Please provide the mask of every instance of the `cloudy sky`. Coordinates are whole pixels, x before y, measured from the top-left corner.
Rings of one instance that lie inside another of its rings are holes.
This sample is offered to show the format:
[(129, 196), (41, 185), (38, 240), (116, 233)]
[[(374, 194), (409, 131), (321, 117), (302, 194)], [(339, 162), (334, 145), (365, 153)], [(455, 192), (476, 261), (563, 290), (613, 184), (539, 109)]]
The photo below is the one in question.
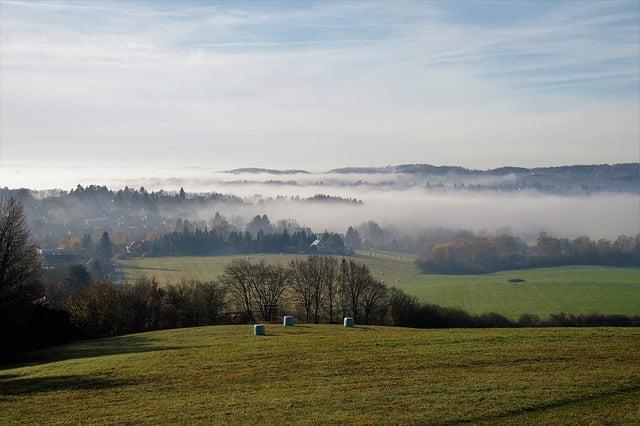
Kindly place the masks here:
[(346, 165), (381, 165), (419, 162), (485, 168), (510, 164), (525, 166), (639, 161), (640, 151), (640, 1), (615, 2), (376, 2), (141, 2), (0, 1), (0, 164), (72, 164), (170, 166), (307, 168), (317, 170)]

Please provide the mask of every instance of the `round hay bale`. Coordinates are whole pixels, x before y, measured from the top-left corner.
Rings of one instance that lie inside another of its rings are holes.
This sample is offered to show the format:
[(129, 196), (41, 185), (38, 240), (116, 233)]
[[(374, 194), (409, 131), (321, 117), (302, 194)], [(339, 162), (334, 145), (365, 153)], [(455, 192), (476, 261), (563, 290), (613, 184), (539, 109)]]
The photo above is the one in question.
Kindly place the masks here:
[(345, 317), (344, 320), (344, 327), (345, 327), (349, 328), (354, 327), (354, 318), (350, 317)]
[(294, 326), (295, 321), (293, 316), (284, 316), (283, 321), (283, 325), (286, 326)]
[(254, 327), (254, 335), (259, 336), (264, 336), (265, 334), (265, 325), (263, 324), (255, 324)]

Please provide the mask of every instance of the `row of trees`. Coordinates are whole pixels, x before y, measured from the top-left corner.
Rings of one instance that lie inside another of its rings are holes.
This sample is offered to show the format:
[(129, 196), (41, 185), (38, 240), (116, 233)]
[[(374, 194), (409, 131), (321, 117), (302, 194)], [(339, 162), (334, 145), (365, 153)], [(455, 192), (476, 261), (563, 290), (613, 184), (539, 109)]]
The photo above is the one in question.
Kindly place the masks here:
[(219, 280), (210, 282), (186, 281), (161, 285), (156, 279), (141, 278), (131, 284), (119, 286), (100, 280), (92, 280), (83, 267), (71, 268), (67, 280), (57, 283), (44, 283), (30, 299), (14, 300), (11, 322), (8, 317), (1, 323), (14, 326), (11, 334), (3, 336), (6, 340), (26, 349), (38, 347), (38, 338), (44, 344), (58, 343), (76, 337), (96, 337), (171, 328), (218, 324), (230, 324), (262, 321), (271, 322), (281, 319), (283, 315), (292, 314), (309, 323), (335, 323), (345, 316), (353, 316), (359, 324), (393, 324), (388, 317), (390, 295), (400, 290), (391, 290), (373, 277), (365, 265), (346, 259), (340, 261), (332, 257), (310, 256), (285, 266), (268, 264), (263, 261), (254, 264), (241, 258), (228, 264)]
[(483, 236), (474, 236), (466, 240), (441, 243), (434, 245), (428, 253), (417, 260), (418, 265), (426, 272), (437, 273), (484, 273), (510, 269), (583, 264), (594, 264), (616, 266), (640, 266), (640, 235), (634, 237), (620, 236), (614, 241), (602, 239), (594, 241), (585, 236), (574, 239), (557, 238), (541, 233), (534, 246), (529, 246), (520, 239), (509, 235)]
[(67, 295), (49, 300), (49, 304), (58, 310), (69, 312), (70, 324), (78, 330), (80, 335), (87, 337), (113, 335), (162, 329), (205, 325), (229, 322), (226, 309), (226, 294), (219, 284), (188, 281), (162, 286), (154, 279), (141, 278), (132, 285), (118, 287), (106, 282), (99, 281), (90, 285), (81, 292)]
[(373, 277), (366, 265), (345, 259), (339, 262), (335, 257), (310, 256), (304, 260), (294, 260), (288, 267), (277, 265), (269, 265), (263, 262), (254, 264), (242, 259), (233, 261), (226, 266), (220, 281), (230, 292), (231, 296), (243, 317), (253, 322), (258, 317), (265, 321), (273, 321), (278, 314), (287, 311), (299, 312), (306, 322), (326, 322), (333, 323), (345, 316), (353, 316), (355, 320), (367, 323), (380, 321), (384, 313), (383, 302), (387, 294), (387, 287)]
[[(386, 286), (372, 277), (366, 266), (349, 260), (338, 261), (334, 258), (313, 256), (303, 260), (295, 261), (286, 266), (238, 260), (228, 264), (220, 280), (211, 282), (185, 281), (174, 284), (161, 285), (154, 279), (142, 278), (129, 285), (117, 286), (101, 281), (94, 282), (79, 292), (58, 292), (43, 302), (31, 304), (31, 311), (40, 310), (30, 326), (22, 329), (22, 336), (41, 339), (40, 343), (48, 344), (79, 337), (96, 337), (171, 328), (221, 324), (238, 324), (262, 321), (269, 322), (280, 321), (284, 315), (293, 315), (307, 323), (335, 323), (345, 316), (354, 316), (357, 324), (372, 324), (424, 328), (442, 328), (596, 326), (640, 326), (640, 316), (588, 314), (584, 315), (557, 314), (546, 318), (525, 314), (515, 321), (495, 313), (474, 315), (458, 308), (440, 306), (422, 302), (399, 289)], [(27, 341), (28, 347), (35, 347), (39, 342)]]
[[(325, 232), (318, 235), (310, 232), (298, 231), (291, 234), (285, 229), (279, 233), (265, 233), (261, 230), (257, 231), (255, 238), (249, 231), (243, 232), (232, 232), (225, 235), (220, 233), (215, 229), (210, 230), (197, 228), (192, 231), (185, 227), (181, 232), (174, 232), (166, 234), (152, 242), (149, 252), (151, 256), (182, 255), (210, 255), (256, 253), (313, 253), (322, 252), (336, 254), (348, 254), (349, 252), (339, 234)], [(320, 245), (311, 245), (316, 239), (320, 241)]]

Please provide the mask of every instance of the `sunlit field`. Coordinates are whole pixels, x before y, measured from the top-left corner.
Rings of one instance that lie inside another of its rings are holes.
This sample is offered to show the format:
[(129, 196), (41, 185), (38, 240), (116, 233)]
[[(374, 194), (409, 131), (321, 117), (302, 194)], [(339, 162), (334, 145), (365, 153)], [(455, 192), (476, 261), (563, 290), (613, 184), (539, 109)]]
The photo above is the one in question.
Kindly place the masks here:
[[(481, 275), (436, 275), (420, 274), (402, 286), (407, 292), (427, 301), (446, 306), (457, 306), (473, 313), (494, 311), (515, 319), (523, 313), (532, 313), (544, 316), (563, 312), (576, 314), (583, 313), (625, 314), (636, 315), (640, 314), (640, 268), (620, 268), (597, 266), (570, 266), (568, 267), (541, 268), (501, 272)], [(514, 278), (524, 279), (523, 283), (508, 283)]]
[[(121, 260), (126, 280), (131, 281), (142, 276), (155, 277), (162, 282), (176, 282), (182, 279), (195, 279), (203, 281), (215, 280), (223, 271), (225, 266), (234, 259), (247, 259), (253, 262), (264, 261), (269, 263), (280, 264), (288, 264), (295, 259), (304, 259), (306, 255), (287, 254), (283, 255), (275, 254), (254, 255), (208, 256), (160, 257), (152, 257), (128, 259)], [(390, 284), (398, 284), (407, 283), (420, 273), (414, 262), (415, 256), (399, 253), (360, 251), (357, 256), (351, 258), (367, 264), (376, 277)]]
[[(374, 275), (388, 284), (397, 286), (424, 301), (441, 305), (460, 307), (472, 313), (496, 312), (514, 319), (525, 312), (545, 316), (562, 312), (569, 313), (640, 314), (640, 269), (593, 266), (578, 266), (519, 270), (480, 275), (443, 275), (421, 274), (414, 262), (415, 257), (406, 254), (360, 251), (355, 259), (368, 265)], [(127, 259), (122, 262), (126, 279), (131, 281), (140, 276), (156, 277), (162, 282), (177, 282), (182, 279), (213, 280), (221, 274), (226, 264), (234, 259), (243, 257), (255, 262), (263, 259), (267, 262), (286, 264), (296, 258), (303, 258), (303, 255), (254, 255), (249, 256), (171, 257)], [(521, 283), (508, 283), (513, 277), (525, 280)]]
[(31, 423), (216, 423), (239, 424), (285, 423), (337, 423), (358, 424), (478, 422), (501, 423), (632, 424), (640, 414), (640, 329), (549, 329), (423, 330), (381, 327), (358, 327), (349, 330), (337, 325), (283, 327), (267, 324), (267, 337), (252, 336), (250, 325), (208, 327), (154, 332), (84, 342), (48, 349), (31, 355), (30, 364), (0, 371), (0, 424)]

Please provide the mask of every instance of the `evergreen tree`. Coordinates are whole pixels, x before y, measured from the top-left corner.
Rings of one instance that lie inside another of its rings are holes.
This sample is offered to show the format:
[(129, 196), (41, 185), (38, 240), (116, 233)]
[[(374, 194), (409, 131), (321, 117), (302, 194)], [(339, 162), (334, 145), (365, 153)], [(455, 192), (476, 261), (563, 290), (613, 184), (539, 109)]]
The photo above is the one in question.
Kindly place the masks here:
[(110, 239), (108, 232), (104, 231), (99, 242), (97, 250), (97, 256), (102, 263), (106, 262), (110, 262), (113, 255), (113, 245)]
[(350, 226), (347, 231), (345, 238), (345, 242), (347, 247), (353, 249), (357, 249), (361, 248), (362, 240), (357, 230)]

